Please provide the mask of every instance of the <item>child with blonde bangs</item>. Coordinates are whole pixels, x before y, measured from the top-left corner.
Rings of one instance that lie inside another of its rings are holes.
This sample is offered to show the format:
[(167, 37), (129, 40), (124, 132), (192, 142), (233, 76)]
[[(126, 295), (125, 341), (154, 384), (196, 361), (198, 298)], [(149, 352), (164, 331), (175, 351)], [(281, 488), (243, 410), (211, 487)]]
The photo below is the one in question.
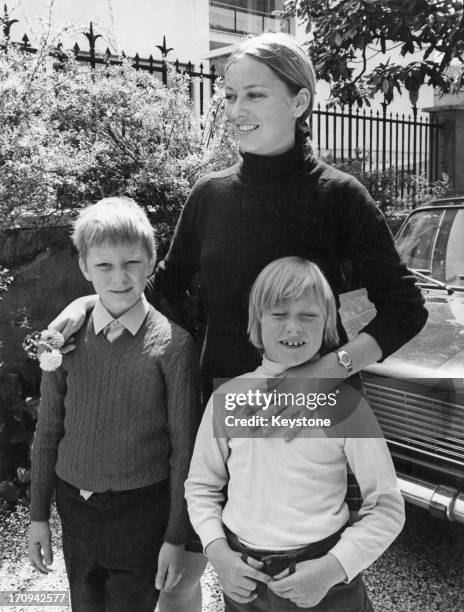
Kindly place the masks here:
[[(389, 452), (373, 413), (363, 397), (357, 406), (355, 423), (363, 423), (362, 432), (355, 431), (349, 418), (331, 434), (329, 429), (308, 435), (299, 435), (289, 442), (279, 432), (266, 437), (225, 426), (222, 411), (213, 410), (213, 397), (208, 404), (198, 433), (186, 487), (186, 495), (191, 522), (200, 537), (207, 556), (215, 567), (224, 590), (226, 612), (305, 610), (315, 612), (368, 612), (372, 610), (360, 573), (375, 561), (399, 534), (404, 522), (404, 505)], [(238, 378), (240, 389), (247, 378), (266, 379), (281, 376), (287, 369), (318, 358), (338, 345), (335, 301), (330, 287), (317, 265), (298, 257), (285, 257), (272, 262), (258, 275), (250, 294), (248, 331), (251, 342), (262, 354), (262, 364), (253, 372)], [(356, 475), (363, 497), (358, 523), (350, 525), (349, 510), (345, 501), (348, 464)], [(215, 393), (235, 388), (233, 380)], [(227, 484), (227, 500), (222, 492)]]

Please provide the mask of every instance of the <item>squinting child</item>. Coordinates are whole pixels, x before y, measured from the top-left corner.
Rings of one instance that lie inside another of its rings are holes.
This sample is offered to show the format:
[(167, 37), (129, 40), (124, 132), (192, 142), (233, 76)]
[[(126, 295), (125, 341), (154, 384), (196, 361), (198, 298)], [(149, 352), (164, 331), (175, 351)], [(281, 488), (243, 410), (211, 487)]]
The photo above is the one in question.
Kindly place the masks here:
[(99, 298), (75, 338), (75, 350), (65, 355), (60, 368), (43, 374), (39, 415), (32, 453), (32, 490), (29, 552), (32, 563), (39, 571), (47, 572), (52, 556), (49, 521), (52, 496), (55, 489), (57, 506), (62, 524), (63, 550), (70, 587), (72, 611), (93, 612), (154, 612), (160, 588), (171, 589), (181, 578), (188, 521), (183, 489), (193, 446), (198, 406), (197, 354), (193, 341), (185, 331), (172, 323), (146, 302), (142, 292), (155, 261), (155, 247), (153, 230), (143, 210), (131, 199), (107, 198), (83, 210), (75, 223), (73, 241), (79, 253), (79, 265), (86, 279), (92, 282)]
[[(198, 433), (186, 488), (186, 495), (191, 522), (201, 538), (206, 554), (216, 569), (223, 587), (227, 612), (297, 610), (341, 612), (366, 612), (372, 610), (360, 573), (381, 555), (401, 531), (404, 521), (404, 505), (389, 452), (374, 416), (366, 401), (362, 399), (355, 411), (357, 418), (374, 437), (349, 437), (350, 419), (338, 426), (344, 437), (332, 437), (328, 430), (310, 437), (299, 436), (288, 443), (282, 436), (259, 437), (249, 433), (231, 435), (231, 428), (221, 427), (224, 413), (219, 409), (213, 420), (213, 401), (211, 397)], [(281, 376), (286, 369), (317, 358), (319, 353), (337, 347), (335, 300), (327, 281), (315, 264), (297, 257), (288, 257), (271, 262), (257, 277), (250, 294), (248, 331), (251, 342), (263, 353), (262, 366), (245, 377), (261, 379)], [(359, 481), (363, 499), (358, 522), (351, 526), (345, 500), (348, 463)], [(233, 380), (217, 392), (235, 389)], [(240, 377), (238, 387), (243, 388), (244, 380)], [(222, 492), (227, 484), (227, 501)]]

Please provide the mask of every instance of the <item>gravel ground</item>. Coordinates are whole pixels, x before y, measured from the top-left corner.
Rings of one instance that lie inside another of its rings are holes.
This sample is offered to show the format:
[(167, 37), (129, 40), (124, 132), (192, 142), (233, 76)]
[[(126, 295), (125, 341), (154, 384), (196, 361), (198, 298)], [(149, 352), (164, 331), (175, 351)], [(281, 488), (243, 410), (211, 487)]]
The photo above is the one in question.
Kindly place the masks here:
[[(392, 611), (397, 612), (464, 612), (464, 526), (450, 524), (434, 519), (425, 512), (414, 508), (408, 508), (406, 528), (390, 550), (365, 573), (365, 582), (376, 612)], [(47, 575), (38, 574), (30, 566), (25, 552), (28, 521), (28, 509), (19, 506), (13, 514), (0, 507), (0, 539), (2, 547), (0, 554), (0, 591), (68, 591), (63, 559), (59, 545), (59, 523), (53, 515), (55, 560), (53, 565), (54, 571)], [(221, 591), (213, 571), (208, 567), (202, 582), (204, 601), (203, 612), (223, 612)], [(10, 606), (1, 608), (7, 612), (44, 612), (48, 610), (55, 612), (69, 612), (69, 607)]]

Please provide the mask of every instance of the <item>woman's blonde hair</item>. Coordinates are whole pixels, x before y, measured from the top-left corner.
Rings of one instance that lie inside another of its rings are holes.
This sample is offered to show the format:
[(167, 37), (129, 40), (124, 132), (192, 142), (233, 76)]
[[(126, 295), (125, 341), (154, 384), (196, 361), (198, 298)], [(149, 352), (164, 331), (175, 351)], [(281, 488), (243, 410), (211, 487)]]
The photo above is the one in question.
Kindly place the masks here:
[(249, 301), (248, 335), (251, 342), (258, 349), (263, 350), (261, 323), (263, 315), (271, 311), (278, 303), (297, 300), (308, 295), (314, 296), (325, 317), (325, 323), (323, 337), (323, 352), (331, 350), (339, 345), (339, 338), (336, 319), (337, 311), (333, 293), (328, 282), (318, 266), (314, 263), (297, 256), (291, 256), (278, 259), (267, 265), (258, 275), (251, 289)]
[(149, 259), (156, 258), (156, 249), (154, 231), (144, 210), (133, 199), (122, 197), (107, 197), (81, 210), (78, 217), (74, 223), (74, 230), (72, 236), (73, 242), (78, 251), (81, 258), (85, 260), (89, 248), (107, 241), (113, 244), (141, 242), (147, 253)]
[(316, 75), (310, 58), (301, 46), (291, 37), (282, 33), (265, 33), (260, 35), (247, 38), (237, 46), (229, 58), (225, 66), (225, 74), (232, 63), (246, 55), (250, 56), (268, 66), (282, 82), (286, 84), (292, 95), (296, 95), (302, 88), (307, 88), (310, 94), (310, 99), (307, 109), (297, 120), (296, 128), (298, 132), (306, 136), (309, 132), (306, 121), (311, 114), (313, 106), (316, 87)]

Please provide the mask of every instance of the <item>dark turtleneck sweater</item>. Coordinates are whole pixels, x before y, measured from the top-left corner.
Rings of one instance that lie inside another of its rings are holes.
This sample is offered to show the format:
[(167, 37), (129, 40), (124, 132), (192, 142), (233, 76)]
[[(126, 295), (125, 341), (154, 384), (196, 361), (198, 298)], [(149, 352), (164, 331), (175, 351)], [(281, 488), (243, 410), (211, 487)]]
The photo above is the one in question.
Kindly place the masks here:
[[(377, 311), (375, 318), (362, 330), (376, 339), (385, 358), (413, 337), (424, 325), (427, 315), (420, 292), (415, 285), (415, 279), (400, 259), (383, 216), (364, 187), (353, 177), (329, 166), (305, 153), (303, 143), (298, 140), (294, 147), (285, 153), (270, 157), (246, 153), (236, 165), (203, 178), (195, 184), (180, 216), (168, 254), (149, 281), (146, 290), (147, 299), (154, 304), (162, 295), (171, 306), (182, 299), (195, 273), (199, 273), (201, 297), (207, 315), (207, 325), (202, 357), (203, 376), (207, 379), (236, 376), (259, 366), (261, 357), (247, 339), (248, 295), (257, 274), (271, 261), (284, 256), (297, 255), (317, 262), (329, 281), (339, 306), (339, 294), (364, 286)], [(347, 338), (339, 317), (338, 327), (342, 344)]]

